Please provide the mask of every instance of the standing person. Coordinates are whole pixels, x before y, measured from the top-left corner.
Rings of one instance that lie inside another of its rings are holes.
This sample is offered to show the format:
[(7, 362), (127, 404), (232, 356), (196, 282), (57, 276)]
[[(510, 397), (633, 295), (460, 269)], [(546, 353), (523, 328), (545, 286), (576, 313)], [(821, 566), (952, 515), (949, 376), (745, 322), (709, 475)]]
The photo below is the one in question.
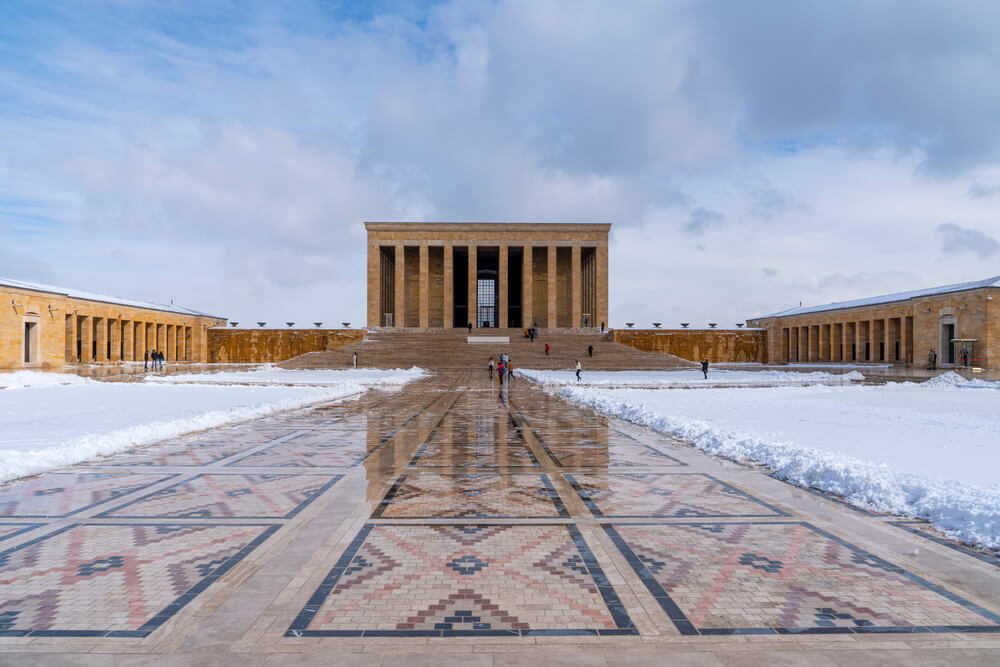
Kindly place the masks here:
[(590, 345), (588, 347), (588, 356), (592, 358), (593, 356), (593, 347), (594, 346)]
[(549, 356), (550, 348), (549, 344), (547, 343), (546, 342), (544, 349), (545, 355), (548, 356)]
[(706, 359), (701, 362), (701, 369), (703, 373), (705, 379), (707, 380), (707, 376), (709, 365), (709, 363), (707, 359)]
[(468, 333), (471, 334), (472, 332), (473, 326), (470, 319), (470, 321), (468, 323)]
[(937, 356), (935, 351), (932, 349), (930, 349), (928, 355), (928, 370), (936, 370), (936, 360)]
[(493, 357), (489, 357), (488, 368), (491, 383), (494, 376), (494, 371), (495, 365)]
[(497, 371), (497, 378), (498, 386), (502, 387), (504, 378), (505, 370), (505, 364), (501, 361), (498, 366)]
[(357, 351), (353, 351), (353, 367), (357, 369), (359, 355)]
[(508, 358), (506, 366), (506, 374), (509, 382), (511, 383), (513, 382), (514, 376), (512, 364)]
[(148, 349), (146, 349), (144, 355), (144, 372), (148, 371), (148, 366), (150, 357), (150, 353)]
[(165, 355), (162, 351), (158, 351), (158, 356), (159, 370), (163, 370), (163, 363), (165, 359)]
[(157, 365), (157, 352), (155, 348), (150, 352), (151, 369), (155, 372)]
[(575, 370), (576, 376), (576, 380), (579, 381), (581, 380), (581, 372), (582, 368), (581, 364), (578, 359), (577, 361), (576, 359)]
[(605, 329), (605, 322), (602, 321), (601, 324), (601, 333), (604, 333)]

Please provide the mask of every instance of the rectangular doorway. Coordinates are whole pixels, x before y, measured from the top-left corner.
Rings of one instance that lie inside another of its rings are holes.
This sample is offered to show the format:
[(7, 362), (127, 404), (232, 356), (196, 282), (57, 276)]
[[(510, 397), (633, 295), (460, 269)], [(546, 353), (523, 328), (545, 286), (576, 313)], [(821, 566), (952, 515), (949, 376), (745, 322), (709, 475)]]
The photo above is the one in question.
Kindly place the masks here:
[(33, 321), (24, 321), (24, 364), (31, 364), (37, 363), (38, 359), (38, 323)]

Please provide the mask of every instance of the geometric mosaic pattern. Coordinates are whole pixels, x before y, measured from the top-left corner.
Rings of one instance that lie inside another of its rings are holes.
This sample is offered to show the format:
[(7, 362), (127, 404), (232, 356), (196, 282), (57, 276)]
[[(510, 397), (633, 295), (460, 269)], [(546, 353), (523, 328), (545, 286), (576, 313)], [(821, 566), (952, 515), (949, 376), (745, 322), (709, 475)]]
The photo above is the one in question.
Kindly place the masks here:
[(559, 467), (644, 467), (685, 466), (685, 464), (655, 449), (644, 444), (600, 446), (557, 445), (543, 444), (543, 448)]
[(331, 445), (299, 443), (293, 439), (256, 452), (226, 465), (233, 467), (286, 467), (290, 468), (313, 467), (349, 467), (359, 465), (376, 450), (370, 450), (363, 444), (358, 445), (338, 444)]
[(210, 440), (180, 439), (115, 454), (80, 464), (90, 466), (198, 466), (211, 463), (248, 449), (255, 445), (248, 445), (244, 440), (230, 441), (216, 439)]
[(411, 466), (422, 467), (490, 468), (505, 467), (539, 467), (539, 463), (529, 448), (524, 443), (500, 444), (428, 444), (420, 446), (410, 463)]
[(624, 518), (758, 517), (787, 516), (784, 512), (726, 483), (705, 474), (644, 473), (621, 473), (617, 474), (565, 474), (566, 479), (596, 517)]
[(401, 475), (371, 516), (375, 518), (541, 518), (568, 516), (561, 500), (546, 475), (530, 474), (439, 474)]
[(10, 538), (38, 527), (45, 524), (0, 524), (0, 541)]
[(289, 636), (471, 636), (553, 634), (636, 634), (631, 621), (575, 525), (368, 525), (361, 530), (288, 630)]
[(84, 636), (143, 637), (171, 617), (194, 597), (243, 558), (273, 532), (278, 526), (254, 525), (215, 525), (121, 524), (75, 524), (0, 553), (0, 633), (7, 636)]
[(122, 473), (47, 473), (0, 487), (0, 517), (64, 517), (90, 508), (103, 502), (146, 487), (169, 478), (174, 475)]
[(129, 518), (251, 518), (291, 518), (339, 480), (343, 475), (289, 474), (203, 474), (164, 488), (104, 512), (98, 516)]
[(772, 523), (707, 523), (606, 525), (606, 532), (682, 634), (849, 633), (970, 630), (991, 632), (1000, 631), (1000, 617), (942, 589), (847, 542), (803, 522)]

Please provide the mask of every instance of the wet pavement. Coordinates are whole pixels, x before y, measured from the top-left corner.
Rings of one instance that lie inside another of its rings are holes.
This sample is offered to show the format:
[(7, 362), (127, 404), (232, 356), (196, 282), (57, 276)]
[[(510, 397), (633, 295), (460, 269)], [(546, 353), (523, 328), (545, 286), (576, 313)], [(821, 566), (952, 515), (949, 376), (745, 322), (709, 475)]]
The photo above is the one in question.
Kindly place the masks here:
[(575, 664), (723, 664), (780, 660), (782, 664), (995, 663), (1000, 651), (1000, 560), (942, 540), (923, 523), (869, 514), (780, 482), (753, 468), (715, 459), (676, 441), (622, 422), (606, 420), (523, 383), (500, 392), (482, 375), (457, 371), (387, 392), (184, 437), (0, 486), (0, 664), (50, 661), (75, 664), (270, 664), (290, 660), (343, 664)]

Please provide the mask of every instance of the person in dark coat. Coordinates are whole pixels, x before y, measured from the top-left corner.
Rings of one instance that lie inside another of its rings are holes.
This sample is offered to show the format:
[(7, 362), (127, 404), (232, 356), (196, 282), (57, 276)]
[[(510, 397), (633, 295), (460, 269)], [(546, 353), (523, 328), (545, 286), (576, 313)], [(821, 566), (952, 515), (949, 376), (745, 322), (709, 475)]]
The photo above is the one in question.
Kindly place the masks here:
[(709, 363), (707, 359), (706, 359), (701, 362), (701, 369), (704, 375), (704, 378), (707, 379), (708, 367), (709, 369)]
[(468, 331), (470, 335), (472, 332), (473, 326), (471, 322), (472, 321), (469, 321), (467, 327), (468, 325)]
[(594, 346), (590, 345), (588, 347), (588, 355), (589, 357), (593, 357), (593, 347)]
[(155, 373), (157, 365), (158, 354), (155, 348), (150, 353), (151, 368)]
[(148, 370), (148, 366), (150, 358), (150, 354), (149, 349), (145, 350), (144, 359), (144, 372)]

